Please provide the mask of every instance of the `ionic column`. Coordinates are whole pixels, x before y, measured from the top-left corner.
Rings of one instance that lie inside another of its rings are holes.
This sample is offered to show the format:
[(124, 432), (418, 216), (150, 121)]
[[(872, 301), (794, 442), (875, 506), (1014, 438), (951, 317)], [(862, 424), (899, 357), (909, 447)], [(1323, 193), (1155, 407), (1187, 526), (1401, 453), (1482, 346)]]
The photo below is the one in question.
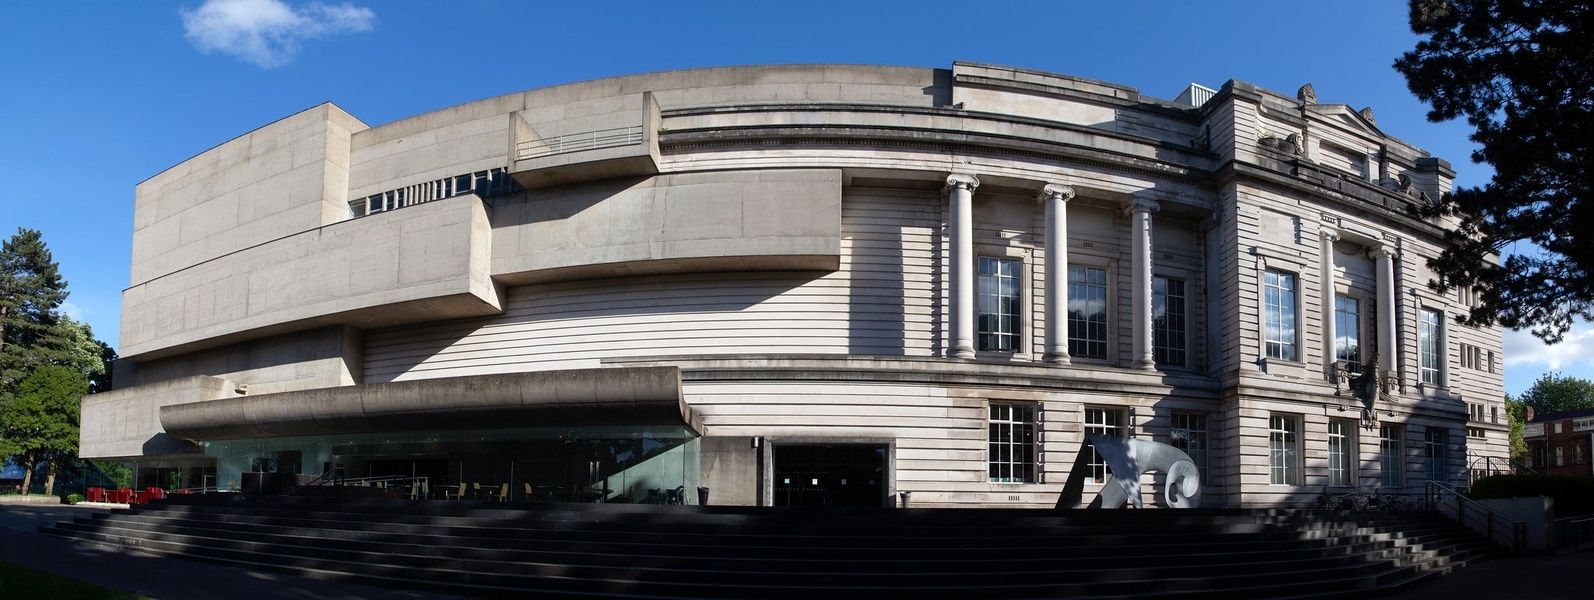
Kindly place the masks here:
[(1321, 245), (1321, 308), (1323, 317), (1324, 355), (1325, 373), (1330, 380), (1335, 377), (1335, 364), (1337, 360), (1337, 324), (1335, 320), (1335, 263), (1334, 244), (1339, 238), (1337, 232), (1325, 228), (1320, 231)]
[(950, 350), (954, 358), (974, 359), (975, 301), (975, 277), (972, 222), (972, 198), (974, 190), (979, 186), (979, 179), (973, 175), (955, 173), (948, 176), (946, 184), (949, 194), (949, 226), (952, 290), (951, 318), (953, 330), (953, 338)]
[(1075, 196), (1075, 190), (1067, 185), (1050, 184), (1043, 187), (1038, 199), (1044, 204), (1046, 229), (1045, 244), (1046, 255), (1045, 272), (1045, 301), (1044, 314), (1046, 322), (1043, 360), (1051, 364), (1065, 365), (1070, 363), (1067, 344), (1067, 276), (1068, 270), (1067, 237), (1067, 202)]
[(1151, 200), (1139, 199), (1130, 202), (1124, 209), (1131, 215), (1133, 244), (1132, 263), (1132, 305), (1133, 309), (1132, 340), (1132, 367), (1149, 370), (1155, 368), (1152, 349), (1152, 317), (1151, 313), (1152, 279), (1151, 215), (1161, 209), (1157, 203)]
[(1396, 353), (1396, 295), (1393, 257), (1396, 251), (1389, 245), (1383, 245), (1373, 251), (1376, 257), (1378, 308), (1378, 338), (1379, 368), (1385, 372), (1393, 372)]

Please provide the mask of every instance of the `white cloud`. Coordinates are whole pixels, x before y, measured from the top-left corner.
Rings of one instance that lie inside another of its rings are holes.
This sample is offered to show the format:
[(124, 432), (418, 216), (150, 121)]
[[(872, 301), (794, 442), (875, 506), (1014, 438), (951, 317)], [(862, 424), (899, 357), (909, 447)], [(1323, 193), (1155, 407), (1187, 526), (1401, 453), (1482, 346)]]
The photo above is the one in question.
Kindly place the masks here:
[(1526, 330), (1516, 331), (1506, 330), (1504, 334), (1504, 362), (1506, 366), (1521, 365), (1538, 365), (1553, 371), (1580, 366), (1594, 367), (1594, 329), (1589, 323), (1578, 321), (1559, 343), (1552, 346), (1545, 344)]
[(374, 29), (375, 15), (371, 10), (348, 3), (333, 5), (314, 2), (294, 7), (280, 0), (208, 0), (192, 11), (185, 9), (179, 11), (185, 30), (185, 36), (201, 53), (221, 52), (265, 68), (277, 67), (290, 63), (305, 40), (342, 33), (368, 31)]
[(63, 302), (60, 306), (61, 312), (70, 319), (81, 322), (83, 321), (87, 311), (81, 307), (71, 302)]

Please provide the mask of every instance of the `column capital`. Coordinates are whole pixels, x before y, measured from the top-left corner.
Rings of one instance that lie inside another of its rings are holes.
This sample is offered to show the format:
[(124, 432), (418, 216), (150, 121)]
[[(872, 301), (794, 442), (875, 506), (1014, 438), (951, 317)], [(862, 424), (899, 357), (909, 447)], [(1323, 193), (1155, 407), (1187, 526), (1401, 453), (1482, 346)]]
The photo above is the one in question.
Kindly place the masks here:
[(1153, 200), (1142, 198), (1136, 198), (1124, 201), (1122, 209), (1124, 214), (1138, 213), (1142, 212), (1147, 213), (1155, 213), (1160, 211), (1160, 204)]
[(1330, 242), (1336, 242), (1341, 239), (1337, 230), (1325, 227), (1320, 229), (1320, 236), (1322, 240)]
[(950, 173), (946, 180), (946, 188), (951, 189), (965, 189), (972, 191), (979, 187), (980, 183), (979, 179), (974, 174)]
[(1054, 199), (1066, 202), (1076, 197), (1076, 190), (1070, 186), (1059, 184), (1047, 184), (1041, 190), (1037, 198), (1037, 202), (1043, 202)]
[(1369, 250), (1369, 255), (1376, 259), (1377, 258), (1389, 258), (1394, 256), (1398, 253), (1392, 244), (1382, 244)]

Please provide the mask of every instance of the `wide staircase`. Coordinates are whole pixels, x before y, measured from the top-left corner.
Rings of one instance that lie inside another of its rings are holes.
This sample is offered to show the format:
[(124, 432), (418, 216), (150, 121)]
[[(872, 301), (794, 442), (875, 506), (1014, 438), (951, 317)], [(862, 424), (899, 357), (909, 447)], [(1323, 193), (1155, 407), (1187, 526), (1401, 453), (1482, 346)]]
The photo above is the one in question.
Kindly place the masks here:
[(888, 509), (814, 510), (724, 507), (558, 504), (522, 505), (287, 497), (248, 500), (225, 494), (182, 497), (44, 527), (46, 533), (181, 557), (305, 575), (464, 595), (606, 598), (884, 598), (1221, 597), (1226, 598), (1359, 596), (1398, 589), (1500, 550), (1435, 513), (1350, 513), (1296, 510), (1134, 510)]

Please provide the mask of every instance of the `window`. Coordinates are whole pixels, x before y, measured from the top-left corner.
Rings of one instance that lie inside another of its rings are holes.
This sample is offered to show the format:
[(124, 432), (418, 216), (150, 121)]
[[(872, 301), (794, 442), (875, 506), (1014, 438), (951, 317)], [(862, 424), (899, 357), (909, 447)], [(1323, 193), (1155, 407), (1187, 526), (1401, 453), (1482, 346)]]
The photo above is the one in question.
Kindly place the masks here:
[(1421, 383), (1436, 386), (1444, 386), (1440, 361), (1443, 356), (1441, 351), (1442, 337), (1442, 318), (1440, 312), (1430, 309), (1421, 309), (1419, 319), (1419, 344)]
[(1154, 276), (1152, 286), (1153, 350), (1155, 363), (1183, 367), (1186, 363), (1186, 284), (1185, 280)]
[(1586, 464), (1587, 460), (1584, 445), (1580, 443), (1574, 447), (1575, 464)]
[(1425, 460), (1426, 474), (1429, 481), (1448, 481), (1446, 459), (1447, 430), (1428, 427), (1425, 431), (1424, 456)]
[(1102, 483), (1109, 471), (1104, 460), (1096, 451), (1088, 436), (1093, 435), (1099, 435), (1117, 437), (1125, 437), (1127, 433), (1126, 418), (1123, 410), (1106, 408), (1085, 408), (1085, 433), (1087, 437), (1085, 443), (1090, 450), (1090, 471), (1093, 483)]
[(1107, 278), (1105, 269), (1078, 266), (1069, 266), (1068, 319), (1069, 353), (1074, 356), (1092, 358), (1107, 358)]
[(1399, 487), (1404, 485), (1403, 429), (1397, 425), (1380, 425), (1380, 455), (1381, 485), (1388, 487)]
[(1028, 483), (1036, 481), (1036, 408), (1034, 404), (993, 402), (989, 404), (988, 481), (1010, 483)]
[(1335, 360), (1339, 361), (1353, 374), (1361, 373), (1360, 328), (1359, 300), (1341, 295), (1335, 295)]
[(1499, 407), (1490, 407), (1491, 423), (1498, 424), (1499, 422)]
[(1559, 446), (1555, 448), (1555, 466), (1559, 467), (1564, 466), (1564, 448)]
[(1172, 446), (1184, 451), (1192, 460), (1203, 477), (1207, 477), (1207, 452), (1209, 445), (1206, 414), (1176, 413), (1171, 414), (1170, 442)]
[(1490, 349), (1487, 353), (1487, 371), (1490, 373), (1495, 373), (1495, 352)]
[(1269, 459), (1270, 483), (1286, 485), (1300, 485), (1299, 428), (1299, 418), (1294, 416), (1274, 414), (1270, 418), (1270, 455)]
[(1021, 278), (1020, 271), (1022, 264), (1020, 260), (979, 257), (977, 269), (978, 313), (978, 350), (985, 351), (1016, 352), (1020, 349)]
[(1466, 429), (1468, 438), (1485, 439), (1487, 434), (1483, 428), (1469, 427)]
[(1354, 421), (1342, 419), (1334, 419), (1329, 422), (1328, 436), (1329, 484), (1337, 486), (1348, 486), (1355, 485), (1357, 461), (1358, 460), (1356, 426)]
[(1266, 357), (1290, 361), (1298, 360), (1296, 337), (1296, 280), (1295, 275), (1272, 270), (1267, 270), (1264, 274), (1264, 327)]

